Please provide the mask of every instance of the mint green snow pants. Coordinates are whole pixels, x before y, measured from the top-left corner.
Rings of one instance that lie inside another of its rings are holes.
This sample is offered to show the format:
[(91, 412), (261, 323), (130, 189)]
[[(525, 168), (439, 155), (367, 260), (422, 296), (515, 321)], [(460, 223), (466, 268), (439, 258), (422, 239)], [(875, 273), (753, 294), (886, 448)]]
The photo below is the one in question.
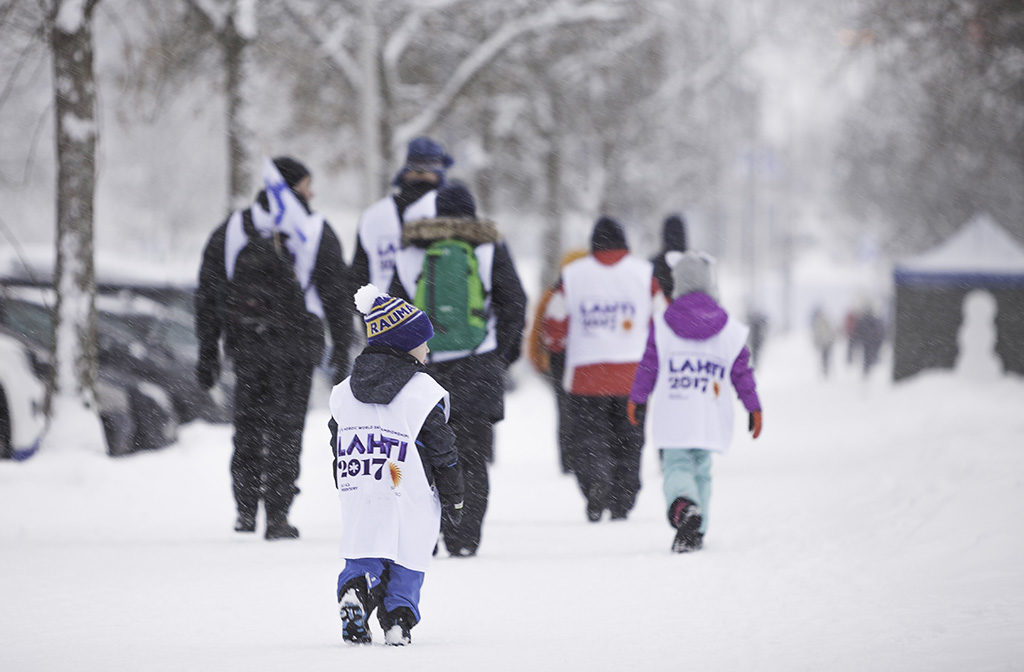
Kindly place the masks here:
[(701, 534), (706, 532), (708, 524), (708, 515), (711, 490), (711, 475), (712, 451), (698, 449), (666, 448), (660, 450), (663, 474), (663, 489), (666, 500), (666, 511), (675, 499), (683, 497), (699, 505), (702, 511)]

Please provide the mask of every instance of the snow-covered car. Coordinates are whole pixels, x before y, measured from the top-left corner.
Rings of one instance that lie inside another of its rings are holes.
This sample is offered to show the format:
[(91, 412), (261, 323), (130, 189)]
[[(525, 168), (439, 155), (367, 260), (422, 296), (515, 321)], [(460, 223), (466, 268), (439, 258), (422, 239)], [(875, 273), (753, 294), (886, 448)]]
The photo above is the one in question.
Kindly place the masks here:
[[(200, 389), (194, 378), (194, 360), (197, 349), (187, 316), (179, 316), (156, 301), (133, 294), (115, 293), (97, 297), (99, 362), (97, 393), (109, 454), (119, 455), (166, 446), (176, 440), (178, 424), (199, 418), (212, 422), (228, 422), (231, 418), (232, 380), (230, 372), (212, 393)], [(33, 344), (39, 357), (47, 360), (52, 349), (52, 289), (5, 287), (0, 296), (0, 323), (21, 336), (24, 342)]]
[(43, 407), (45, 397), (45, 387), (40, 378), (40, 365), (35, 360), (32, 351), (16, 336), (0, 328), (0, 458), (19, 460), (26, 459), (36, 452), (45, 429), (45, 421)]

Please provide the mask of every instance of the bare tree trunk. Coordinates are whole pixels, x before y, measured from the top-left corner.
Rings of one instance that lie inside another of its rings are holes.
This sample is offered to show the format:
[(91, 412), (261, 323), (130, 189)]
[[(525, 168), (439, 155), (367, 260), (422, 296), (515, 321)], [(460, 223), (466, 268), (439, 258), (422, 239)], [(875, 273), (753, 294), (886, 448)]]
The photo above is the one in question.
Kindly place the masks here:
[(556, 281), (560, 272), (560, 262), (562, 255), (562, 229), (564, 216), (563, 199), (563, 172), (564, 168), (562, 140), (564, 130), (562, 124), (563, 118), (562, 101), (556, 89), (549, 88), (551, 101), (551, 133), (546, 133), (547, 149), (545, 160), (545, 201), (544, 214), (545, 218), (542, 272), (542, 286), (547, 287)]
[(564, 216), (561, 191), (563, 163), (557, 142), (551, 142), (546, 157), (546, 184), (544, 242), (542, 273), (542, 286), (546, 287), (554, 283), (559, 274), (562, 251), (562, 225)]
[(362, 149), (364, 164), (364, 205), (368, 205), (379, 197), (386, 184), (383, 165), (383, 159), (386, 146), (382, 144), (382, 93), (379, 34), (374, 13), (375, 0), (363, 0), (361, 17), (362, 25), (362, 40), (360, 46), (360, 58), (363, 80), (360, 123), (362, 138)]
[(58, 416), (80, 418), (84, 415), (94, 418), (93, 428), (99, 428), (95, 386), (98, 366), (95, 301), (96, 287), (93, 254), (95, 163), (97, 135), (91, 15), (97, 0), (92, 0), (79, 6), (66, 7), (56, 3), (50, 27), (50, 44), (53, 64), (56, 119), (57, 197), (56, 209), (57, 243), (54, 283), (56, 294), (54, 325), (54, 376), (50, 386), (49, 405), (54, 424), (76, 424), (72, 431), (81, 431), (77, 438), (82, 442), (103, 445), (102, 433), (90, 432), (78, 423), (62, 422)]
[(495, 105), (495, 93), (493, 85), (487, 83), (483, 88), (483, 100), (481, 104), (479, 113), (480, 127), (479, 133), (484, 162), (476, 171), (476, 191), (479, 210), (485, 213), (493, 213), (495, 209), (495, 172), (493, 155), (496, 150), (497, 143), (494, 125), (496, 120)]
[(243, 207), (251, 198), (253, 185), (251, 152), (254, 134), (251, 127), (245, 87), (248, 82), (248, 52), (251, 46), (250, 37), (238, 29), (235, 14), (229, 14), (225, 26), (219, 36), (219, 40), (223, 54), (226, 78), (225, 83), (226, 107), (226, 129), (228, 144), (229, 170), (229, 196), (231, 209)]

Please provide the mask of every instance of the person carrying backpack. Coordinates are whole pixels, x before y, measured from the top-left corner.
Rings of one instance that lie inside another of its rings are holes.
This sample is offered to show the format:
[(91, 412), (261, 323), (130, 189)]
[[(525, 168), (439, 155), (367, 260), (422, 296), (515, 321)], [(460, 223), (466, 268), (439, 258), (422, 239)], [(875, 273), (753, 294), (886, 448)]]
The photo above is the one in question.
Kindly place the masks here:
[(474, 198), (462, 184), (450, 184), (438, 189), (436, 197), (437, 217), (405, 223), (390, 294), (412, 302), (428, 315), (436, 333), (429, 343), (428, 370), (451, 395), (451, 420), (466, 485), (464, 515), (460, 524), (442, 520), (441, 532), (448, 554), (457, 557), (475, 556), (479, 547), (489, 491), (487, 467), (493, 456), (493, 425), (504, 417), (504, 380), (507, 367), (519, 357), (525, 321), (526, 297), (508, 249), (500, 237), (493, 222), (477, 218)]
[(310, 173), (302, 163), (282, 156), (264, 165), (265, 190), (260, 191), (253, 206), (236, 211), (212, 233), (204, 250), (195, 297), (195, 326), (200, 349), (196, 372), (200, 386), (209, 390), (220, 375), (220, 342), (223, 337), (225, 354), (233, 361), (236, 380), (234, 396), (234, 450), (231, 471), (237, 515), (235, 532), (255, 532), (258, 503), (263, 500), (266, 517), (265, 539), (297, 538), (300, 532), (288, 522), (288, 511), (297, 492), (301, 443), (313, 371), (324, 351), (323, 321), (328, 325), (333, 346), (331, 361), (332, 383), (340, 381), (348, 372), (348, 352), (353, 326), (351, 303), (346, 295), (348, 283), (340, 243), (331, 226), (308, 208), (312, 194)]

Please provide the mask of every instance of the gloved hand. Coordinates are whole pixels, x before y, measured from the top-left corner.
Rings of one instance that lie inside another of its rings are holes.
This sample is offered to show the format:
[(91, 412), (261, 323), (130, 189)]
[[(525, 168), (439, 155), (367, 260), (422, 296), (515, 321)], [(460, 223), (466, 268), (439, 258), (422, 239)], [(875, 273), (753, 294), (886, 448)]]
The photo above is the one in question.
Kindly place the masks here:
[(644, 424), (646, 408), (646, 404), (637, 404), (630, 399), (627, 403), (627, 415), (630, 422), (633, 426), (641, 426)]
[(220, 372), (219, 356), (216, 352), (211, 353), (201, 353), (196, 366), (196, 378), (199, 385), (203, 390), (208, 390), (212, 388), (219, 378)]
[(464, 480), (461, 465), (457, 463), (446, 467), (434, 467), (434, 480), (442, 505), (442, 518), (453, 527), (457, 527), (461, 522), (463, 515), (464, 493)]
[(750, 412), (748, 416), (748, 430), (752, 432), (752, 438), (757, 439), (761, 433), (762, 425), (762, 411), (756, 411)]
[(464, 503), (461, 498), (456, 502), (442, 500), (442, 518), (452, 527), (458, 527), (462, 520)]

